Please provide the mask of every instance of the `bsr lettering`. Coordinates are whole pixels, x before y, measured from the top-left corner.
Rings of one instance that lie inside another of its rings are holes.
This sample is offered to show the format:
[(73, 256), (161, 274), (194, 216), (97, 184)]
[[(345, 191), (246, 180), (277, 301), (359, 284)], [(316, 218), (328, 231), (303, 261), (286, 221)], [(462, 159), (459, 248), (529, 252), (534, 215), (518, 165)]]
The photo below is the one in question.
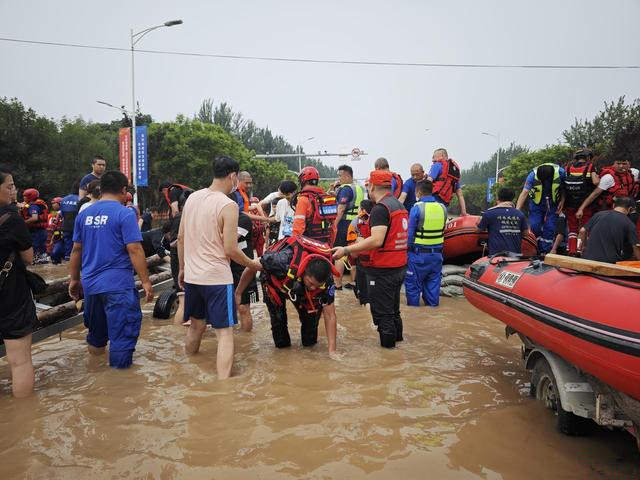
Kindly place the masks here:
[(108, 220), (108, 215), (99, 215), (97, 216), (87, 216), (85, 221), (85, 225), (87, 226), (91, 226), (91, 225), (95, 226), (106, 225)]

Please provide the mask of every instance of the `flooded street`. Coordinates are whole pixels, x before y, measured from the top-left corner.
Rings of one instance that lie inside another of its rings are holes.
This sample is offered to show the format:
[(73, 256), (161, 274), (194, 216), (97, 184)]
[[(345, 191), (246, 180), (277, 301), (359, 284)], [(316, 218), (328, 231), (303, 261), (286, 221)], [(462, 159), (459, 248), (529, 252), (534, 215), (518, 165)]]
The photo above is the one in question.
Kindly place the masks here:
[(168, 479), (369, 478), (496, 479), (639, 479), (640, 463), (633, 438), (625, 433), (599, 430), (587, 438), (569, 438), (555, 431), (553, 416), (528, 396), (528, 377), (520, 365), (518, 339), (504, 340), (503, 324), (474, 309), (463, 299), (443, 299), (439, 309), (403, 307), (406, 340), (393, 350), (381, 350), (367, 310), (359, 307), (350, 291), (337, 294), (339, 358), (329, 359), (324, 336), (314, 349), (301, 349), (297, 319), (291, 322), (292, 349), (275, 350), (264, 305), (254, 306), (254, 333), (236, 332), (236, 363), (230, 381), (216, 381), (214, 333), (209, 329), (198, 355), (187, 358), (183, 352), (184, 328), (151, 318), (152, 305), (143, 306), (146, 316), (131, 370), (115, 371), (106, 366), (106, 358), (89, 358), (85, 349), (83, 329), (79, 327), (33, 347), (37, 394), (19, 402), (10, 397), (9, 370), (4, 360), (0, 366), (0, 478), (151, 478)]

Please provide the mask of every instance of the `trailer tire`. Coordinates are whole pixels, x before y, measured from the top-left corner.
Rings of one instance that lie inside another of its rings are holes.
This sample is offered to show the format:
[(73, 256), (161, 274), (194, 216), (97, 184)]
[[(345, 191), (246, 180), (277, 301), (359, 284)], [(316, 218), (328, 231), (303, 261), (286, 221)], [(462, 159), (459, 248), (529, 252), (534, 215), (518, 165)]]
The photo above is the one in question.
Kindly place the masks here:
[(168, 319), (173, 316), (174, 316), (178, 307), (177, 296), (177, 292), (173, 289), (169, 289), (171, 290), (164, 291), (158, 298), (155, 304), (153, 312), (153, 317), (161, 319)]
[(556, 427), (562, 434), (573, 436), (578, 436), (588, 434), (592, 426), (592, 422), (588, 419), (576, 415), (563, 409), (561, 404), (557, 386), (557, 382), (550, 366), (546, 359), (541, 357), (536, 362), (533, 367), (531, 383), (531, 394), (544, 405), (555, 413), (556, 417)]

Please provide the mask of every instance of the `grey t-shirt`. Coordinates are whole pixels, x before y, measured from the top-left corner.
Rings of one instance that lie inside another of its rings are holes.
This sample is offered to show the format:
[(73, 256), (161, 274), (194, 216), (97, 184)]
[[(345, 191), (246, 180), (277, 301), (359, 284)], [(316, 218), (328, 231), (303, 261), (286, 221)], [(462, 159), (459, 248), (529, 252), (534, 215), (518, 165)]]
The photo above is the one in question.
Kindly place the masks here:
[(633, 247), (638, 242), (636, 228), (632, 221), (623, 213), (613, 210), (597, 212), (590, 220), (585, 227), (589, 235), (587, 244), (587, 248), (583, 258), (591, 260), (612, 263), (627, 260), (632, 257)]

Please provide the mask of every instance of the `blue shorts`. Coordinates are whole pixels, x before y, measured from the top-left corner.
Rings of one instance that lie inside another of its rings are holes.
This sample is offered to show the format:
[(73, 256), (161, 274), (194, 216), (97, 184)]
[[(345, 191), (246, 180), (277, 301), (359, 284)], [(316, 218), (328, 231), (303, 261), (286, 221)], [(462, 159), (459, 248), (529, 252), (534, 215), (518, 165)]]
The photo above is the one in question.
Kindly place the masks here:
[(231, 327), (237, 324), (237, 314), (234, 293), (233, 284), (223, 285), (201, 285), (185, 283), (185, 296), (184, 319), (186, 321), (190, 318), (201, 319), (206, 319), (207, 323), (213, 327), (218, 329)]
[(93, 294), (85, 296), (84, 309), (84, 324), (89, 330), (86, 339), (87, 343), (95, 347), (104, 347), (109, 341), (109, 364), (115, 368), (126, 368), (131, 365), (133, 352), (135, 348), (140, 331), (142, 315), (138, 293), (136, 289), (128, 289), (122, 291)]

